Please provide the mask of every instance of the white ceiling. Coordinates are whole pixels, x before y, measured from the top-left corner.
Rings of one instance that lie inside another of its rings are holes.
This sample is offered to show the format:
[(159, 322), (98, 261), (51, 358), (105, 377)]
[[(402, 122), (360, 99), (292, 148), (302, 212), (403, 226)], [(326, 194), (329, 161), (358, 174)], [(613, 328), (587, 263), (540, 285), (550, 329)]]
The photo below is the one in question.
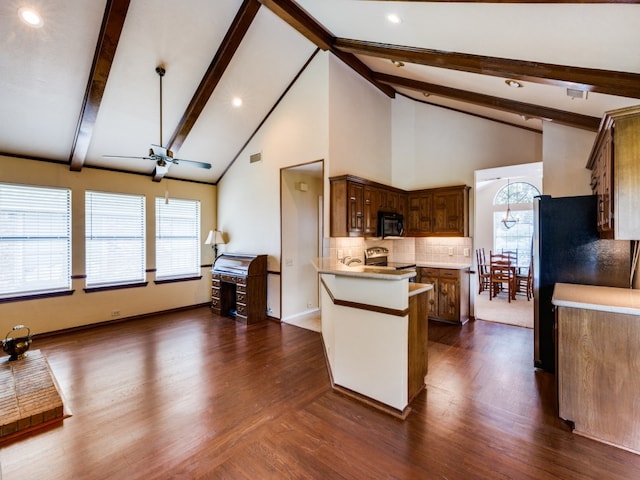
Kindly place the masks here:
[[(314, 43), (278, 15), (299, 5), (334, 37), (408, 47), (637, 74), (640, 83), (640, 6), (636, 4), (553, 4), (340, 0), (260, 0), (262, 5), (228, 64), (183, 143), (174, 151), (176, 157), (212, 164), (210, 171), (185, 164), (171, 166), (166, 177), (216, 183), (317, 48)], [(154, 68), (161, 63), (167, 68), (163, 81), (163, 142), (166, 146), (179, 124), (243, 3), (239, 0), (131, 0), (95, 119), (89, 123), (89, 144), (80, 167), (98, 167), (154, 175), (154, 161), (130, 158), (107, 158), (103, 155), (146, 156), (150, 144), (160, 142), (159, 119), (159, 80)], [(24, 0), (3, 0), (0, 4), (0, 153), (68, 163), (74, 150), (74, 142), (106, 6), (121, 0), (31, 0), (27, 3), (39, 9), (45, 21), (41, 28), (27, 27), (16, 15)], [(505, 78), (405, 62), (399, 69), (388, 60), (358, 53), (357, 57), (372, 71), (484, 95), (599, 118), (608, 110), (640, 104), (640, 99), (592, 92), (584, 99), (569, 99), (566, 88), (520, 79), (523, 89), (507, 88)], [(544, 120), (524, 117), (517, 111), (505, 111), (435, 94), (424, 96), (422, 91), (396, 86), (394, 91), (420, 101), (539, 131)], [(385, 17), (395, 12), (403, 22), (393, 25)], [(233, 107), (230, 100), (237, 95), (243, 99), (242, 107)]]

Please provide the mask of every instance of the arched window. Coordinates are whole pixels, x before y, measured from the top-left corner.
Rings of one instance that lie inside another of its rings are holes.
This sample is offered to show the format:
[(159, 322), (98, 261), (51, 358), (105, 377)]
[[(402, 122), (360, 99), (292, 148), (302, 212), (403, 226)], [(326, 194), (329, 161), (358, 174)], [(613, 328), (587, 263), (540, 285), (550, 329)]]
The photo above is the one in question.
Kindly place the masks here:
[[(527, 267), (531, 259), (532, 238), (533, 232), (533, 199), (540, 194), (539, 189), (527, 182), (509, 182), (498, 191), (494, 199), (493, 208), (494, 252), (517, 251), (518, 265), (521, 267)], [(508, 213), (510, 221), (505, 222)]]

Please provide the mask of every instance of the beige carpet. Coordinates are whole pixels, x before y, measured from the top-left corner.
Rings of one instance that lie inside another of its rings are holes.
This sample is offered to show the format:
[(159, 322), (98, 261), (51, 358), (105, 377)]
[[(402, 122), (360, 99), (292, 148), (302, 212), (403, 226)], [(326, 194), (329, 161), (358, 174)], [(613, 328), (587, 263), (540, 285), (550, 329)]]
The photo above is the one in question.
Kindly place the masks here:
[(486, 291), (478, 295), (476, 291), (475, 300), (475, 318), (483, 320), (520, 326), (533, 329), (534, 323), (533, 299), (527, 301), (526, 296), (517, 295), (516, 300), (512, 300), (509, 304), (505, 293), (493, 298), (490, 302), (488, 293)]
[(8, 356), (0, 358), (0, 443), (16, 436), (51, 424), (60, 421), (69, 414), (64, 411), (62, 399), (47, 361), (39, 350), (28, 351), (25, 358), (10, 362)]

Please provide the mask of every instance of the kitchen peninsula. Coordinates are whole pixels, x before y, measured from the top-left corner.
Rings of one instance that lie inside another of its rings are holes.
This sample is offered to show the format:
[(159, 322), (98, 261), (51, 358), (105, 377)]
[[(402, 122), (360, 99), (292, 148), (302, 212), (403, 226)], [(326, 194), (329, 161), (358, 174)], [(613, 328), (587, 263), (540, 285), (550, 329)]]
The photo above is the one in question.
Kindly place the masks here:
[(410, 410), (409, 405), (415, 396), (424, 388), (427, 371), (427, 355), (428, 335), (427, 292), (434, 287), (430, 284), (412, 283), (408, 280), (417, 274), (412, 271), (393, 270), (384, 267), (348, 266), (326, 258), (314, 260), (314, 265), (320, 275), (321, 291), (322, 332), (326, 355), (334, 389), (356, 398), (401, 418), (406, 418)]

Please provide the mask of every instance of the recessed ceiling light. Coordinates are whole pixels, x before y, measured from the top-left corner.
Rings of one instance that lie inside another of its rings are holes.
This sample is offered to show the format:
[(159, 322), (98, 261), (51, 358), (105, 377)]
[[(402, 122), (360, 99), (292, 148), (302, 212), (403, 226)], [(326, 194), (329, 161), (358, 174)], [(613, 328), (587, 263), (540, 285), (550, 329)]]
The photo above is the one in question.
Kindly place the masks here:
[(431, 94), (427, 92), (423, 92), (423, 96), (425, 97), (429, 97)]
[(391, 63), (397, 67), (403, 67), (404, 65), (404, 63), (402, 61), (390, 59)]
[(396, 24), (400, 24), (402, 21), (400, 17), (396, 14), (388, 14), (387, 16), (387, 20), (391, 23)]
[(505, 82), (509, 87), (514, 88), (521, 88), (523, 85), (519, 82), (515, 80), (509, 79), (505, 80)]
[(240, 97), (234, 97), (232, 100), (232, 104), (234, 107), (238, 107), (242, 106), (243, 101), (242, 100)]
[(42, 18), (38, 12), (34, 9), (30, 7), (21, 7), (18, 9), (18, 13), (21, 20), (29, 26), (38, 28), (42, 26), (44, 22)]

